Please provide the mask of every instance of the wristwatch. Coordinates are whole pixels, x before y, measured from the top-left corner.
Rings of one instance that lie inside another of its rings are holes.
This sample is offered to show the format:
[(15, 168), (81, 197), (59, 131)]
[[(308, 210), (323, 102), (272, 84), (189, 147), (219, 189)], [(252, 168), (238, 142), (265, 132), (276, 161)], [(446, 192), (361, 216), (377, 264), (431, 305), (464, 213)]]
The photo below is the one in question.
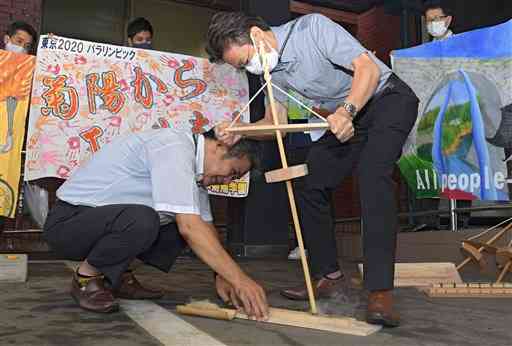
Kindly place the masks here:
[(343, 101), (341, 104), (341, 105), (353, 119), (356, 116), (358, 111), (356, 106), (354, 104), (347, 102)]

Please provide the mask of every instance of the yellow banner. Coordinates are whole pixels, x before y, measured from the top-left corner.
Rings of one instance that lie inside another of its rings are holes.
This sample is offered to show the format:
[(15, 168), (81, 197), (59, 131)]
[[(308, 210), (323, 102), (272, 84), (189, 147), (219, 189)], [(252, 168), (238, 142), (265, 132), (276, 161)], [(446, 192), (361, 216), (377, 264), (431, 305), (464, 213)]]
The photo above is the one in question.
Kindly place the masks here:
[(25, 131), (25, 125), (29, 102), (29, 98), (35, 64), (35, 57), (28, 55), (9, 52), (0, 49), (0, 216), (14, 217), (18, 198), (18, 191), (21, 169), (21, 154)]

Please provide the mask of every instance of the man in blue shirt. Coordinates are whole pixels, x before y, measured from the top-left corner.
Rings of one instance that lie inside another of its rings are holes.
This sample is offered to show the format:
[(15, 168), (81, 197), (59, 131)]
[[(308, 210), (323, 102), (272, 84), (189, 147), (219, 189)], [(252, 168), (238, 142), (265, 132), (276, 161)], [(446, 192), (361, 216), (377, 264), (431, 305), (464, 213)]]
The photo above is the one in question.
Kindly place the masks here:
[(73, 275), (71, 295), (82, 308), (98, 312), (109, 312), (118, 310), (116, 297), (137, 299), (162, 297), (161, 293), (148, 290), (140, 285), (128, 268), (131, 262), (136, 258), (163, 271), (168, 271), (187, 243), (195, 253), (215, 271), (217, 293), (225, 300), (245, 309), (247, 313), (259, 319), (266, 318), (268, 311), (265, 293), (261, 287), (244, 273), (223, 248), (219, 241), (217, 231), (213, 225), (206, 186), (213, 184), (226, 183), (247, 173), (257, 162), (258, 145), (250, 140), (244, 140), (229, 148), (214, 138), (213, 130), (198, 136), (172, 129), (160, 129), (121, 136), (97, 152), (66, 181), (57, 192), (58, 201), (49, 214), (44, 227), (44, 237), (55, 252), (67, 259), (83, 261)]
[[(390, 69), (340, 26), (324, 16), (317, 14), (307, 15), (278, 27), (270, 27), (259, 18), (248, 17), (241, 13), (220, 13), (213, 16), (209, 26), (207, 51), (214, 62), (224, 62), (254, 74), (262, 74), (263, 70), (257, 47), (263, 44), (270, 67), (273, 84), (301, 99), (325, 116), (331, 129), (325, 133), (316, 131), (308, 135), (313, 142), (306, 159), (309, 174), (296, 190), (301, 223), (314, 279), (314, 288), (318, 297), (330, 297), (343, 286), (343, 274), (338, 263), (332, 211), (329, 201), (332, 192), (344, 178), (352, 174), (355, 163), (359, 163), (357, 173), (360, 190), (363, 225), (364, 263), (364, 279), (366, 288), (370, 291), (366, 318), (368, 322), (388, 326), (397, 326), (400, 320), (393, 310), (392, 291), (393, 287), (397, 221), (392, 174), (404, 143), (417, 117), (418, 99), (409, 87), (390, 71)], [(288, 123), (288, 97), (278, 90), (274, 90), (279, 123)], [(282, 295), (292, 299), (307, 299), (307, 290), (302, 286), (282, 291)], [(227, 122), (216, 127), (220, 139), (227, 144), (235, 143), (240, 138), (225, 131)], [(270, 108), (266, 106), (266, 114), (259, 124), (273, 124)], [(311, 122), (319, 120), (308, 116), (307, 121)]]

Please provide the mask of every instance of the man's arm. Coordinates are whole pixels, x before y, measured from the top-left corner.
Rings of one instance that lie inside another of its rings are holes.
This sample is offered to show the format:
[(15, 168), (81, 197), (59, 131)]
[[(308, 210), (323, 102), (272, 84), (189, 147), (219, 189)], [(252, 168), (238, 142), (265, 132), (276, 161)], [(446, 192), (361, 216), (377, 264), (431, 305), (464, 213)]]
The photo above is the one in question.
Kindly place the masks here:
[(350, 92), (345, 101), (355, 105), (359, 111), (362, 109), (373, 95), (379, 83), (381, 72), (376, 63), (369, 57), (367, 53), (363, 53), (352, 61), (352, 63), (354, 74)]
[(265, 319), (268, 315), (268, 305), (265, 293), (261, 286), (247, 276), (228, 254), (219, 242), (218, 233), (213, 225), (203, 221), (199, 215), (191, 214), (177, 214), (176, 219), (178, 227), (180, 233), (194, 252), (208, 265), (217, 273), (230, 283), (235, 289), (237, 295), (243, 303), (246, 313), (259, 319)]
[[(346, 99), (346, 102), (354, 104), (358, 110), (362, 109), (373, 95), (379, 83), (381, 71), (375, 62), (364, 52), (352, 61), (352, 65), (354, 73), (350, 92)], [(352, 117), (343, 107), (339, 107), (336, 112), (328, 116), (327, 119), (330, 125), (331, 132), (342, 142), (349, 140), (354, 134), (354, 129), (352, 121)]]
[[(335, 65), (341, 66), (354, 72), (351, 88), (349, 95), (345, 101), (354, 104), (360, 111), (371, 97), (377, 88), (381, 73), (381, 69), (368, 51), (349, 33), (342, 27), (325, 16), (318, 14), (314, 14), (308, 16), (311, 37), (324, 57), (330, 62)], [(354, 131), (351, 115), (341, 106), (332, 114), (327, 117), (331, 130), (342, 143), (353, 137)]]

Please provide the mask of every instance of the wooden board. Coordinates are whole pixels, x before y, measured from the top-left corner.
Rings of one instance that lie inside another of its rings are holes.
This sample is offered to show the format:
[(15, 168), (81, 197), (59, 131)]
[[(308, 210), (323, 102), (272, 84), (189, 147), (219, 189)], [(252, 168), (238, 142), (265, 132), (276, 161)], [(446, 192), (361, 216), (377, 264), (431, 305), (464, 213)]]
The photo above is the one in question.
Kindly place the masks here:
[(308, 168), (306, 164), (302, 164), (300, 165), (292, 166), (275, 170), (269, 171), (265, 173), (265, 178), (267, 183), (273, 183), (285, 181), (294, 179), (300, 177), (302, 177), (308, 174)]
[(306, 132), (316, 130), (325, 130), (329, 129), (329, 123), (307, 123), (305, 124), (293, 124), (271, 125), (252, 125), (235, 127), (227, 128), (226, 131), (231, 132), (236, 134), (255, 135), (253, 136), (275, 134), (275, 130), (279, 130), (283, 133), (300, 132)]
[[(340, 317), (315, 315), (305, 312), (284, 309), (270, 308), (269, 315), (269, 320), (255, 323), (269, 323), (290, 326), (340, 333), (362, 336), (367, 336), (376, 332), (381, 329), (381, 326), (373, 325), (348, 317)], [(240, 319), (251, 320), (247, 315), (240, 313), (233, 309), (229, 309), (221, 308), (214, 304), (201, 302), (196, 302), (190, 304), (177, 306), (177, 312), (183, 314), (228, 320), (236, 318)]]
[(446, 283), (442, 284), (438, 284), (432, 285), (426, 292), (429, 297), (475, 298), (512, 298), (512, 283), (461, 283)]
[[(453, 263), (395, 263), (395, 276), (394, 283), (395, 287), (424, 287), (439, 283), (461, 283), (463, 282)], [(359, 269), (362, 276), (363, 265), (359, 263)]]

